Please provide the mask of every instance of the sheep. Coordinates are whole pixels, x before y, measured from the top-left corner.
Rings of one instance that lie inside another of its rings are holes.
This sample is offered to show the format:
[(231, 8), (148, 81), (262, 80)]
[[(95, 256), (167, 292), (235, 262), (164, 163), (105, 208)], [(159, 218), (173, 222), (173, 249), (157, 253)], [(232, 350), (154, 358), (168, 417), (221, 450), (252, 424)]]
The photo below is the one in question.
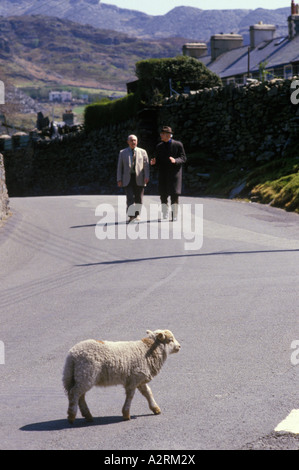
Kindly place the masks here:
[(69, 423), (73, 423), (77, 414), (78, 404), (82, 415), (88, 422), (92, 422), (93, 418), (85, 401), (85, 393), (94, 386), (101, 386), (124, 385), (126, 397), (122, 410), (123, 420), (130, 420), (130, 408), (136, 387), (147, 400), (150, 409), (156, 414), (160, 414), (161, 410), (155, 401), (151, 390), (148, 384), (159, 372), (168, 355), (180, 351), (180, 345), (170, 330), (159, 330), (153, 331), (147, 330), (148, 336), (138, 341), (121, 341), (117, 342), (107, 341), (99, 341), (91, 339), (79, 342), (70, 349), (66, 359), (63, 374), (63, 385), (69, 401), (68, 414)]

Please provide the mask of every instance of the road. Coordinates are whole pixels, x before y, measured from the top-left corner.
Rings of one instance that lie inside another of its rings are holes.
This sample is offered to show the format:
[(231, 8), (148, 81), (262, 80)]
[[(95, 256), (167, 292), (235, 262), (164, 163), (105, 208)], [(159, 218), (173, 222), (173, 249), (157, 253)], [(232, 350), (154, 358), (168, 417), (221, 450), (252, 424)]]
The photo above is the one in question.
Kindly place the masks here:
[[(294, 348), (299, 338), (298, 303), (299, 267), (299, 216), (262, 205), (208, 198), (181, 198), (180, 232), (166, 222), (158, 222), (154, 210), (158, 202), (156, 196), (146, 196), (141, 223), (128, 226), (122, 221), (123, 196), (71, 196), (67, 197), (12, 198), (10, 202), (13, 215), (0, 231), (0, 347), (0, 377), (0, 449), (184, 450), (239, 449), (299, 449), (299, 433), (274, 430), (292, 411), (299, 408), (298, 394), (299, 352)], [(136, 391), (131, 410), (132, 419), (125, 423), (120, 417), (125, 394), (122, 387), (92, 389), (87, 395), (87, 402), (95, 419), (91, 426), (79, 416), (71, 427), (66, 420), (67, 401), (60, 381), (67, 351), (79, 340), (91, 338), (102, 340), (134, 340), (144, 338), (147, 329), (171, 329), (181, 344), (181, 351), (168, 359), (159, 375), (153, 380), (151, 386), (163, 414), (156, 416), (152, 415), (143, 397)]]

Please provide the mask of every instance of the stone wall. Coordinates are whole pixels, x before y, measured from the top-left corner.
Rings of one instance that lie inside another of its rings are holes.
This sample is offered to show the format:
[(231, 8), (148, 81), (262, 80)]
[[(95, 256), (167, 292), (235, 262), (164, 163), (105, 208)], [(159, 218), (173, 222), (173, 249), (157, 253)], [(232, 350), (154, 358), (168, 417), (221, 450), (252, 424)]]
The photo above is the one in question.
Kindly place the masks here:
[(6, 219), (9, 214), (9, 201), (7, 189), (6, 184), (5, 172), (3, 155), (1, 153), (0, 156), (0, 225), (2, 221)]
[[(127, 135), (134, 132), (139, 138), (140, 146), (147, 149), (149, 156), (154, 156), (154, 149), (159, 139), (159, 126), (166, 124), (174, 128), (174, 137), (183, 142), (188, 155), (203, 153), (208, 161), (208, 168), (199, 159), (201, 167), (193, 169), (192, 164), (184, 171), (185, 187), (187, 191), (192, 176), (192, 193), (201, 191), (200, 181), (205, 180), (214, 166), (229, 163), (233, 167), (237, 165), (251, 168), (285, 155), (288, 148), (293, 141), (298, 141), (299, 131), (299, 105), (291, 104), (291, 80), (278, 80), (244, 87), (229, 86), (202, 90), (190, 95), (175, 96), (166, 100), (162, 106), (145, 110), (133, 120), (86, 134), (82, 131), (64, 136), (62, 140), (31, 142), (26, 147), (4, 151), (7, 187), (10, 196), (26, 196), (76, 194), (93, 194), (118, 193), (116, 182), (116, 167), (119, 150), (126, 147)], [(146, 192), (155, 191), (155, 174), (152, 168), (152, 180)]]
[(169, 123), (175, 131), (175, 137), (183, 141), (188, 151), (193, 152), (203, 150), (215, 158), (224, 160), (237, 159), (250, 159), (253, 164), (283, 155), (290, 140), (298, 138), (299, 122), (299, 107), (291, 103), (291, 80), (274, 80), (270, 82), (260, 83), (242, 87), (231, 85), (225, 87), (202, 90), (194, 94), (186, 96), (173, 96), (167, 100), (161, 110), (159, 117), (159, 124)]
[(60, 139), (42, 141), (31, 141), (27, 147), (5, 151), (6, 182), (10, 196), (26, 196), (80, 194), (104, 194), (116, 190), (116, 166), (119, 150), (127, 146), (126, 142), (128, 133), (137, 133), (136, 124), (133, 120), (123, 125), (112, 126), (111, 128), (92, 132), (88, 136), (82, 131), (75, 134), (69, 134)]

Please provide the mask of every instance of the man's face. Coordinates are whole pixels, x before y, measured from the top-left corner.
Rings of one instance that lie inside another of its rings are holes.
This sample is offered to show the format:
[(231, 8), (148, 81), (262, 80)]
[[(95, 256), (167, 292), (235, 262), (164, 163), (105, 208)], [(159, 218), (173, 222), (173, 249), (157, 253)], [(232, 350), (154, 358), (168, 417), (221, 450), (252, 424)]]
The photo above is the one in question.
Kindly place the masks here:
[(171, 136), (171, 134), (166, 132), (161, 132), (160, 135), (161, 140), (164, 142), (168, 142), (170, 140)]
[(138, 142), (137, 137), (132, 135), (133, 136), (129, 136), (128, 140), (128, 144), (131, 149), (135, 149), (137, 146)]

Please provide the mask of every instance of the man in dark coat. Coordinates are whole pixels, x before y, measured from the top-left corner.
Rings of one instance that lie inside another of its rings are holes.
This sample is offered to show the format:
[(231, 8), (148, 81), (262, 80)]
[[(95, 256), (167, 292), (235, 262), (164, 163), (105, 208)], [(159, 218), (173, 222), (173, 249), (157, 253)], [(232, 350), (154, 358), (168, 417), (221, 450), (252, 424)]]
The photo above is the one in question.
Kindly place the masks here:
[(163, 218), (168, 218), (168, 198), (170, 195), (172, 210), (172, 220), (176, 220), (177, 216), (177, 211), (179, 200), (179, 196), (182, 190), (182, 166), (187, 160), (184, 148), (182, 143), (173, 139), (171, 127), (164, 126), (160, 132), (161, 141), (156, 148), (156, 154), (155, 158), (151, 159), (151, 165), (156, 165), (159, 171), (158, 185), (158, 189), (162, 205)]

